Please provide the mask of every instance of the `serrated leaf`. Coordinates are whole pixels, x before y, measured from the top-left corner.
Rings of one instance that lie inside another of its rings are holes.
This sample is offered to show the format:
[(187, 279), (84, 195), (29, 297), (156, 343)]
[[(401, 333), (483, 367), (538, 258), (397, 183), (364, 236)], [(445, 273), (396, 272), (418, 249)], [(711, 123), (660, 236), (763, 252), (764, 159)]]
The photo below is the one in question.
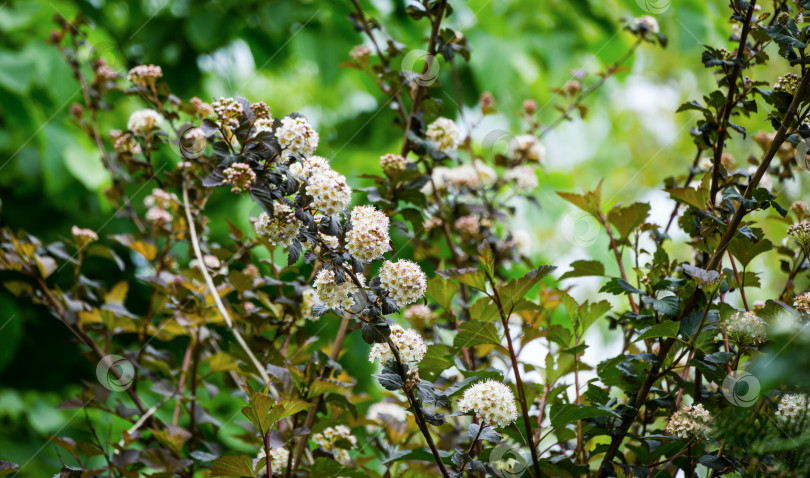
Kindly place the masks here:
[(687, 187), (677, 188), (672, 188), (664, 189), (664, 191), (669, 193), (673, 200), (690, 205), (700, 210), (704, 210), (709, 200), (710, 192), (710, 181), (711, 175), (705, 174), (698, 188)]
[(729, 242), (728, 250), (741, 264), (743, 268), (746, 268), (754, 258), (761, 254), (770, 250), (773, 248), (773, 243), (767, 239), (762, 238), (757, 241), (752, 241), (744, 237), (735, 235), (733, 239)]
[(600, 181), (595, 190), (580, 194), (561, 192), (557, 192), (558, 195), (575, 206), (591, 215), (601, 222), (602, 209), (601, 200), (601, 195), (602, 181)]
[(485, 344), (491, 344), (500, 345), (501, 340), (496, 328), (492, 323), (473, 321), (468, 321), (460, 325), (458, 334), (454, 337), (453, 346), (456, 348), (462, 348)]
[(256, 477), (253, 468), (253, 459), (248, 456), (240, 455), (238, 456), (225, 456), (218, 458), (214, 461), (210, 470), (212, 477), (234, 477)]
[(621, 239), (625, 239), (640, 225), (646, 220), (650, 210), (650, 205), (646, 203), (635, 203), (624, 207), (614, 207), (608, 214), (608, 221), (615, 226)]
[(436, 274), (444, 278), (453, 280), (469, 286), (486, 293), (487, 291), (487, 278), (485, 272), (473, 267), (468, 268), (458, 268), (436, 271)]
[(637, 342), (645, 339), (661, 337), (677, 337), (680, 326), (679, 322), (670, 320), (666, 320), (660, 324), (656, 324), (644, 330), (635, 340)]
[(382, 373), (378, 374), (372, 374), (373, 377), (377, 378), (381, 386), (387, 390), (394, 391), (400, 390), (404, 387), (404, 382), (399, 374), (391, 373)]
[(567, 272), (560, 276), (560, 280), (570, 278), (592, 276), (604, 276), (605, 272), (604, 266), (600, 261), (594, 260), (579, 260), (571, 263), (572, 270)]

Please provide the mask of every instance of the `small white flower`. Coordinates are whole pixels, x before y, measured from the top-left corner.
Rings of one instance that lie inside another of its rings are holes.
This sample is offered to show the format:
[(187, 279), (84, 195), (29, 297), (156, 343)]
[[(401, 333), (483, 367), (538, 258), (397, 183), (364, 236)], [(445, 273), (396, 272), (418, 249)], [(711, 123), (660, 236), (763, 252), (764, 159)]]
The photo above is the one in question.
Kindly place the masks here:
[(417, 321), (422, 321), (427, 322), (433, 319), (435, 316), (434, 312), (431, 310), (429, 306), (422, 304), (417, 304), (410, 307), (404, 312), (403, 317), (410, 322)]
[(259, 218), (254, 224), (255, 232), (259, 235), (267, 238), (270, 243), (274, 245), (287, 246), (297, 237), (299, 231), (303, 224), (296, 216), (293, 208), (286, 204), (280, 203), (275, 203), (272, 219), (266, 212), (262, 213)]
[(491, 379), (477, 383), (467, 389), (458, 403), (459, 412), (473, 412), (482, 423), (490, 426), (507, 427), (517, 419), (518, 413), (513, 392), (507, 385)]
[(272, 132), (273, 122), (273, 118), (260, 118), (256, 119), (253, 125), (255, 131), (254, 136), (262, 132)]
[(85, 247), (87, 245), (98, 240), (98, 235), (93, 231), (89, 229), (81, 228), (74, 225), (71, 230), (71, 233), (79, 248)]
[(801, 314), (805, 315), (810, 314), (810, 293), (804, 293), (799, 295), (794, 298), (793, 307)]
[(665, 430), (668, 434), (675, 435), (682, 439), (692, 438), (703, 439), (708, 439), (711, 433), (711, 428), (712, 416), (700, 403), (693, 406), (685, 406), (680, 410), (675, 412), (670, 418)]
[(306, 119), (300, 116), (295, 118), (288, 116), (282, 118), (280, 126), (276, 132), (276, 136), (282, 149), (282, 158), (288, 158), (295, 154), (305, 157), (309, 157), (317, 148), (319, 141), (319, 135), (310, 125)]
[(144, 109), (133, 112), (128, 121), (128, 129), (135, 133), (147, 133), (157, 128), (163, 117), (157, 111), (150, 109)]
[(742, 313), (736, 312), (731, 315), (724, 321), (719, 324), (719, 328), (723, 331), (734, 341), (743, 345), (757, 345), (767, 341), (766, 324), (753, 312), (746, 312)]
[(518, 190), (534, 190), (539, 184), (534, 167), (524, 165), (522, 166), (517, 166), (509, 169), (503, 174), (503, 179), (507, 181), (514, 181)]
[[(344, 283), (337, 284), (335, 275), (333, 271), (328, 269), (323, 269), (317, 273), (313, 286), (316, 291), (318, 302), (323, 304), (327, 307), (334, 309), (350, 309), (355, 303), (353, 296), (359, 289), (350, 277), (344, 276)], [(357, 275), (358, 281), (364, 286), (364, 277), (361, 275)]]
[(310, 320), (315, 320), (316, 318), (312, 312), (312, 307), (318, 303), (318, 295), (314, 288), (308, 288), (301, 294), (301, 305), (300, 305), (303, 317)]
[(354, 448), (357, 444), (357, 438), (351, 434), (351, 430), (346, 425), (338, 425), (334, 427), (329, 427), (325, 429), (320, 433), (313, 435), (312, 440), (327, 452), (331, 452), (336, 460), (341, 464), (345, 466), (350, 464), (351, 458), (346, 450), (337, 446), (337, 441), (346, 441)]
[[(427, 346), (419, 333), (411, 329), (404, 329), (398, 325), (392, 325), (390, 338), (392, 343), (398, 348), (401, 360), (404, 362), (416, 363), (422, 360), (427, 350)], [(395, 358), (387, 343), (377, 343), (372, 346), (369, 355), (369, 360), (372, 362), (378, 361), (382, 364)]]
[(396, 262), (385, 261), (382, 266), (379, 273), (382, 286), (389, 295), (395, 299), (398, 305), (402, 306), (414, 303), (420, 299), (424, 294), (427, 288), (427, 279), (424, 273), (421, 269), (418, 264), (408, 260), (400, 260)]
[[(283, 470), (286, 469), (289, 457), (289, 451), (283, 447), (275, 448), (270, 449), (271, 468), (274, 474)], [(257, 460), (266, 457), (265, 450), (261, 450), (257, 456)], [(257, 474), (266, 474), (266, 467), (262, 467)]]
[(390, 250), (389, 219), (384, 213), (378, 210), (373, 206), (356, 206), (351, 213), (352, 228), (346, 235), (346, 245), (348, 252), (361, 261), (370, 262), (379, 258), (386, 252)]
[(347, 185), (345, 176), (342, 175), (331, 169), (314, 169), (305, 190), (307, 194), (313, 198), (311, 206), (329, 216), (337, 214), (345, 209), (351, 201), (351, 188)]
[(401, 171), (405, 170), (409, 162), (403, 156), (396, 154), (386, 154), (380, 157), (380, 164), (385, 174), (392, 176)]
[(781, 397), (776, 414), (776, 418), (780, 426), (786, 427), (791, 431), (797, 431), (805, 427), (810, 416), (810, 410), (808, 410), (808, 397), (804, 394), (786, 394)]
[(147, 211), (146, 216), (146, 220), (159, 226), (161, 226), (170, 223), (172, 220), (172, 215), (167, 211), (159, 207), (152, 207)]
[(439, 150), (445, 153), (449, 153), (457, 149), (461, 142), (461, 133), (456, 124), (451, 120), (441, 116), (428, 126), (426, 133), (427, 138), (436, 145)]

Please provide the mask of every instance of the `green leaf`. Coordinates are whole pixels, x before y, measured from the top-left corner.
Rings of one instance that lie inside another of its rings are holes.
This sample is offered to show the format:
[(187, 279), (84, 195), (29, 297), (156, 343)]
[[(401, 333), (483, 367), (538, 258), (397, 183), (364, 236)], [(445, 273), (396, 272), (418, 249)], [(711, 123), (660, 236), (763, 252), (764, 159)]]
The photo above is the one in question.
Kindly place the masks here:
[[(397, 462), (406, 461), (423, 461), (432, 462), (434, 461), (434, 457), (431, 451), (425, 447), (418, 448), (407, 450), (401, 450), (392, 454), (380, 463), (384, 465)], [(439, 454), (443, 462), (445, 458), (451, 457), (453, 453), (440, 450), (438, 450)]]
[(667, 320), (659, 324), (656, 324), (645, 329), (635, 340), (637, 342), (645, 339), (661, 337), (677, 337), (680, 326), (679, 322), (670, 320)]
[(604, 266), (600, 261), (594, 260), (579, 260), (571, 263), (572, 270), (564, 273), (560, 278), (561, 279), (590, 276), (605, 276), (605, 270)]
[(607, 416), (612, 416), (619, 417), (617, 413), (603, 409), (591, 406), (569, 404), (555, 405), (551, 406), (550, 418), (552, 425), (556, 428), (561, 428), (570, 423), (588, 418)]
[(451, 279), (479, 290), (485, 293), (487, 292), (487, 278), (485, 272), (473, 267), (468, 268), (458, 268), (436, 271), (436, 274), (447, 279)]
[(680, 300), (678, 296), (673, 295), (659, 299), (647, 296), (642, 296), (642, 301), (646, 306), (651, 307), (656, 311), (664, 315), (677, 315), (679, 311), (679, 304)]
[(237, 456), (224, 456), (214, 460), (211, 470), (211, 477), (256, 477), (257, 475), (253, 469), (253, 465), (252, 458), (248, 456), (241, 455)]
[(669, 193), (672, 198), (676, 201), (690, 205), (700, 210), (704, 210), (709, 199), (710, 193), (710, 181), (711, 175), (705, 174), (699, 186), (697, 189), (691, 187), (673, 188), (664, 189), (664, 191)]
[(454, 298), (459, 289), (459, 285), (456, 283), (442, 277), (433, 277), (428, 281), (426, 294), (444, 310), (449, 311), (452, 309), (453, 298)]
[(454, 337), (453, 346), (456, 348), (462, 348), (485, 344), (489, 344), (500, 345), (501, 341), (500, 337), (494, 325), (490, 323), (475, 321), (468, 321), (460, 325), (458, 334)]
[(650, 210), (650, 205), (646, 203), (635, 203), (625, 207), (615, 206), (608, 214), (608, 221), (615, 226), (621, 239), (625, 239), (640, 225), (646, 220)]
[[(761, 254), (770, 250), (773, 248), (773, 243), (767, 239), (763, 238), (755, 242), (741, 236), (735, 235), (729, 244), (728, 249), (731, 254), (740, 262), (743, 268), (746, 268), (754, 258)], [(755, 228), (755, 233), (758, 231)], [(761, 232), (758, 236), (761, 237)]]
[(613, 278), (604, 285), (600, 290), (600, 292), (605, 292), (610, 293), (614, 295), (631, 294), (643, 294), (642, 291), (634, 287), (628, 282), (621, 278)]
[(601, 222), (602, 209), (601, 200), (601, 195), (602, 181), (600, 181), (596, 189), (582, 194), (580, 194), (561, 192), (556, 193), (565, 200), (576, 206), (580, 209), (590, 214)]
[(274, 406), (267, 417), (266, 421), (270, 423), (270, 427), (271, 429), (273, 424), (287, 417), (313, 406), (313, 404), (297, 399), (282, 400)]

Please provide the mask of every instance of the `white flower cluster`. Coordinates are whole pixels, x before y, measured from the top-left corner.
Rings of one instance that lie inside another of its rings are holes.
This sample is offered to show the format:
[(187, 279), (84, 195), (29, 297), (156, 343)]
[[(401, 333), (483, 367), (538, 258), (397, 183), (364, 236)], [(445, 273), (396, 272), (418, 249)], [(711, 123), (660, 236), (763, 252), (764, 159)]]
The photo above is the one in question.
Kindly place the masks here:
[(778, 91), (785, 92), (793, 95), (796, 91), (800, 82), (800, 77), (796, 74), (792, 73), (788, 73), (783, 76), (778, 77), (776, 82), (773, 87), (773, 91)]
[(776, 414), (776, 418), (779, 424), (792, 430), (803, 428), (810, 417), (810, 410), (808, 410), (808, 396), (804, 394), (786, 394), (781, 397)]
[(395, 299), (398, 305), (402, 306), (414, 303), (420, 299), (424, 294), (427, 288), (427, 280), (426, 276), (417, 263), (407, 260), (400, 260), (396, 262), (385, 261), (382, 266), (379, 273), (382, 286), (389, 295)]
[[(285, 447), (281, 447), (279, 448), (274, 448), (270, 449), (270, 460), (272, 472), (275, 473), (280, 471), (286, 469), (289, 457), (289, 452)], [(257, 460), (266, 457), (265, 450), (261, 450), (257, 456)], [(257, 474), (266, 474), (266, 467), (262, 467)]]
[(144, 205), (149, 208), (154, 207), (165, 209), (171, 209), (178, 201), (177, 196), (173, 193), (169, 193), (162, 189), (154, 188), (151, 194), (144, 198)]
[(335, 215), (344, 210), (349, 204), (351, 200), (351, 188), (347, 185), (345, 176), (342, 175), (331, 169), (320, 168), (312, 170), (312, 174), (306, 187), (306, 192), (313, 198), (311, 206), (327, 215)]
[(163, 117), (157, 111), (150, 109), (143, 109), (133, 112), (128, 121), (128, 129), (135, 133), (147, 133), (157, 128)]
[(318, 303), (318, 295), (316, 291), (312, 288), (308, 288), (302, 293), (301, 298), (301, 305), (300, 305), (303, 317), (310, 320), (315, 320), (316, 318), (312, 312), (313, 306)]
[(262, 132), (272, 132), (273, 124), (273, 118), (257, 118), (253, 124), (254, 130), (255, 131), (254, 136)]
[(282, 149), (282, 158), (290, 158), (294, 153), (308, 158), (317, 148), (319, 141), (319, 135), (310, 125), (306, 119), (301, 116), (294, 118), (288, 116), (282, 118), (280, 126), (276, 132), (277, 138)]
[[(404, 362), (416, 363), (421, 361), (427, 351), (427, 346), (419, 333), (411, 329), (404, 329), (400, 326), (395, 324), (391, 326), (391, 333), (390, 337), (391, 341), (399, 350), (400, 359)], [(387, 343), (375, 343), (371, 349), (369, 355), (369, 360), (372, 362), (378, 361), (382, 364), (395, 358)]]
[(682, 439), (693, 438), (704, 439), (708, 439), (711, 432), (711, 428), (710, 424), (712, 420), (711, 414), (700, 404), (692, 406), (685, 406), (680, 410), (675, 412), (670, 418), (665, 430), (668, 434), (675, 435)]
[(313, 156), (306, 158), (302, 158), (302, 160), (291, 164), (289, 170), (295, 175), (307, 178), (311, 177), (313, 174), (331, 169), (326, 158), (319, 156)]
[(386, 426), (388, 426), (390, 421), (403, 422), (408, 418), (404, 408), (400, 405), (390, 402), (376, 402), (369, 407), (366, 415), (369, 420), (379, 420)]
[(255, 232), (262, 237), (266, 237), (271, 244), (287, 247), (297, 236), (300, 228), (303, 227), (303, 223), (296, 217), (293, 208), (286, 204), (278, 202), (275, 205), (272, 218), (264, 211), (254, 225)]
[(455, 150), (461, 143), (461, 133), (456, 124), (451, 120), (441, 116), (428, 126), (426, 133), (427, 138), (436, 145), (439, 150), (445, 153), (449, 153)]
[[(337, 284), (335, 275), (333, 271), (328, 269), (322, 269), (317, 275), (313, 285), (316, 292), (318, 302), (323, 304), (327, 307), (334, 309), (350, 309), (354, 304), (354, 300), (353, 295), (360, 290), (353, 281), (349, 277), (345, 277), (344, 283)], [(361, 274), (357, 276), (359, 283), (364, 286), (364, 278)]]
[(754, 313), (749, 311), (742, 313), (737, 312), (728, 317), (729, 318), (719, 324), (720, 329), (726, 333), (731, 339), (739, 344), (746, 345), (757, 345), (767, 340), (766, 324)]
[(359, 260), (366, 262), (370, 262), (379, 258), (386, 252), (390, 250), (389, 219), (384, 213), (372, 206), (356, 206), (351, 213), (352, 229), (346, 234), (346, 246), (348, 251)]
[(172, 215), (167, 211), (159, 207), (153, 207), (147, 210), (145, 217), (147, 221), (154, 224), (158, 226), (162, 226), (167, 224), (172, 221)]
[(522, 190), (534, 190), (539, 184), (534, 167), (523, 165), (511, 168), (504, 172), (503, 179), (508, 182), (514, 182), (517, 189)]
[(479, 160), (476, 160), (472, 163), (452, 168), (442, 167), (438, 167), (433, 170), (432, 177), (432, 185), (429, 181), (422, 189), (423, 194), (430, 196), (433, 192), (432, 188), (434, 184), (436, 189), (440, 191), (448, 190), (452, 192), (458, 192), (464, 190), (472, 190), (491, 185), (497, 180), (497, 174), (493, 169)]
[(329, 234), (319, 233), (319, 237), (325, 244), (325, 245), (331, 249), (337, 249), (339, 246), (339, 238), (335, 236), (327, 235)]
[(518, 413), (513, 392), (507, 385), (491, 379), (477, 383), (467, 389), (458, 403), (458, 410), (463, 413), (472, 412), (484, 424), (492, 426), (507, 427), (517, 419)]
[(403, 317), (410, 322), (417, 321), (422, 321), (427, 322), (433, 319), (435, 316), (434, 312), (431, 310), (429, 306), (422, 304), (417, 304), (410, 307), (404, 312)]
[(325, 429), (320, 433), (315, 434), (312, 438), (313, 441), (327, 452), (331, 452), (336, 460), (343, 465), (349, 465), (351, 461), (348, 451), (336, 445), (338, 441), (344, 440), (350, 443), (352, 447), (357, 446), (357, 439), (351, 434), (351, 430), (346, 425), (338, 425), (334, 427), (329, 427)]
[(517, 136), (511, 139), (508, 145), (508, 156), (514, 160), (521, 162), (527, 161), (532, 162), (541, 162), (545, 159), (546, 153), (546, 149), (536, 136), (529, 134)]
[(805, 315), (810, 314), (810, 293), (804, 293), (799, 295), (794, 298), (793, 306), (799, 314)]

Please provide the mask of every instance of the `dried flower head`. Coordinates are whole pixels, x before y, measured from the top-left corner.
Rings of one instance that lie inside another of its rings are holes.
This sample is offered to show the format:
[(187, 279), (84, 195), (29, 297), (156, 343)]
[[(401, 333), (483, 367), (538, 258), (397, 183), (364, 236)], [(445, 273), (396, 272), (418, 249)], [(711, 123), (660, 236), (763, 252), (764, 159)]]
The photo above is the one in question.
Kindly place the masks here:
[(732, 314), (725, 320), (719, 324), (719, 328), (724, 332), (735, 342), (741, 345), (759, 345), (767, 340), (766, 324), (754, 313), (749, 311), (741, 313), (737, 312)]
[(98, 240), (98, 237), (96, 233), (90, 229), (80, 228), (74, 225), (71, 229), (71, 233), (76, 244), (79, 249), (81, 249), (94, 242)]
[[(344, 281), (338, 285), (334, 271), (327, 269), (322, 269), (318, 273), (314, 282), (313, 286), (317, 294), (317, 301), (327, 307), (333, 309), (350, 309), (355, 303), (353, 295), (360, 290), (355, 283), (348, 277), (344, 276)], [(359, 283), (364, 286), (364, 279), (362, 275), (357, 276)]]
[(119, 130), (111, 130), (110, 135), (113, 142), (113, 148), (116, 153), (123, 155), (132, 155), (141, 153), (142, 151), (141, 147), (136, 138), (131, 133), (123, 133)]
[(140, 65), (131, 69), (128, 74), (128, 80), (132, 83), (145, 87), (154, 85), (157, 79), (161, 78), (163, 75), (161, 67), (156, 65)]
[(810, 207), (806, 202), (800, 201), (796, 201), (791, 204), (790, 209), (800, 222), (804, 220), (810, 215)]
[[(391, 326), (391, 333), (390, 337), (391, 341), (398, 349), (401, 361), (408, 363), (417, 363), (421, 361), (427, 351), (427, 347), (422, 337), (417, 331), (410, 329), (404, 329), (400, 326), (395, 324)], [(372, 346), (369, 355), (369, 360), (372, 362), (379, 361), (382, 365), (389, 360), (393, 360), (394, 356), (387, 343), (377, 343)]]
[(507, 427), (518, 418), (518, 413), (513, 392), (507, 385), (491, 379), (476, 383), (467, 389), (458, 403), (458, 410), (464, 413), (473, 412), (482, 424), (501, 427)]
[(386, 252), (390, 250), (389, 219), (384, 213), (378, 210), (373, 206), (356, 206), (351, 213), (352, 228), (346, 235), (346, 248), (356, 258), (365, 262), (370, 262), (379, 258)]
[(345, 176), (342, 175), (331, 169), (313, 169), (306, 188), (307, 194), (312, 197), (311, 206), (325, 214), (330, 216), (338, 214), (348, 206), (351, 200), (351, 188), (347, 185)]
[(445, 153), (449, 153), (455, 150), (460, 145), (462, 140), (460, 131), (453, 121), (444, 117), (440, 117), (428, 126), (426, 134), (427, 138), (436, 145), (439, 150)]
[(396, 262), (385, 261), (380, 269), (379, 275), (381, 280), (381, 285), (390, 296), (395, 299), (398, 305), (402, 306), (414, 303), (420, 299), (424, 294), (427, 288), (427, 280), (426, 276), (417, 263), (407, 260), (400, 260)]
[(233, 164), (222, 172), (225, 177), (224, 183), (232, 185), (231, 191), (234, 193), (239, 193), (249, 191), (256, 180), (256, 174), (247, 163), (242, 162), (233, 163)]
[(511, 139), (508, 145), (508, 156), (514, 160), (521, 162), (525, 161), (532, 162), (543, 162), (546, 155), (546, 149), (536, 136), (529, 134), (517, 136)]
[(147, 133), (157, 128), (163, 117), (157, 111), (150, 109), (144, 109), (133, 112), (128, 121), (128, 129), (135, 133)]
[(294, 118), (287, 116), (281, 119), (281, 124), (276, 132), (276, 136), (282, 149), (282, 157), (286, 159), (294, 155), (310, 157), (317, 148), (319, 141), (319, 135), (310, 125), (308, 121), (303, 117), (299, 116)]
[(296, 216), (293, 208), (286, 204), (277, 202), (274, 206), (272, 218), (264, 211), (254, 224), (254, 228), (257, 235), (267, 238), (268, 242), (274, 245), (286, 247), (298, 236), (299, 231), (304, 225)]
[(694, 438), (699, 439), (708, 439), (711, 433), (711, 426), (712, 416), (700, 403), (693, 406), (685, 406), (680, 410), (675, 412), (670, 418), (665, 430), (668, 434), (675, 435), (682, 439)]

